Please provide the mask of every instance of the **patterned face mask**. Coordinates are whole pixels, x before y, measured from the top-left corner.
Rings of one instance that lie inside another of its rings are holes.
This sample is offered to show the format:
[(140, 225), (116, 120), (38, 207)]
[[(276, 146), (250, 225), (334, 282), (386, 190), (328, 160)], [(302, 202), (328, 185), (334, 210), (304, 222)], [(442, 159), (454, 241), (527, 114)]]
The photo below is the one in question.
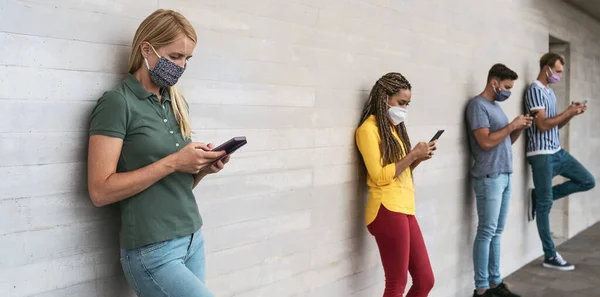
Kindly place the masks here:
[(182, 67), (159, 55), (152, 45), (150, 45), (152, 49), (155, 53), (159, 59), (154, 68), (150, 69), (150, 67), (147, 59), (145, 57), (144, 59), (149, 72), (151, 78), (154, 83), (160, 87), (163, 88), (171, 87), (176, 84), (179, 79), (182, 75), (186, 68)]

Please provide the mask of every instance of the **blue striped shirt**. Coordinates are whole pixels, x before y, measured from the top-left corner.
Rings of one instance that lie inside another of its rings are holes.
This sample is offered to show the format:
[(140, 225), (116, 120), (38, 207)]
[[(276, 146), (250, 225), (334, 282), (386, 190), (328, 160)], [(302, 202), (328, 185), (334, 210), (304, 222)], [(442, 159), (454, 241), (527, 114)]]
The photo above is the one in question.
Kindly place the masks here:
[[(544, 154), (553, 154), (561, 150), (560, 149), (559, 128), (556, 126), (544, 132), (540, 131), (534, 122), (527, 130), (527, 156), (530, 156)], [(525, 109), (527, 113), (537, 110), (545, 110), (546, 118), (551, 118), (557, 115), (556, 105), (557, 99), (552, 89), (543, 85), (542, 83), (536, 80), (527, 88), (525, 96)]]

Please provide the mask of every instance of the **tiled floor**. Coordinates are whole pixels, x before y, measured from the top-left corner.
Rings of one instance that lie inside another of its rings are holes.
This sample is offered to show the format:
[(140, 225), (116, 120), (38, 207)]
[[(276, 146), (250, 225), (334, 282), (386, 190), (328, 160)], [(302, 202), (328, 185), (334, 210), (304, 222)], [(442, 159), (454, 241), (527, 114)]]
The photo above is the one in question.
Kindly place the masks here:
[(591, 227), (559, 246), (558, 250), (565, 259), (576, 266), (575, 271), (565, 272), (557, 271), (548, 269), (541, 266), (542, 259), (538, 259), (506, 278), (505, 281), (510, 287), (512, 291), (519, 294), (524, 297), (600, 297), (600, 223)]

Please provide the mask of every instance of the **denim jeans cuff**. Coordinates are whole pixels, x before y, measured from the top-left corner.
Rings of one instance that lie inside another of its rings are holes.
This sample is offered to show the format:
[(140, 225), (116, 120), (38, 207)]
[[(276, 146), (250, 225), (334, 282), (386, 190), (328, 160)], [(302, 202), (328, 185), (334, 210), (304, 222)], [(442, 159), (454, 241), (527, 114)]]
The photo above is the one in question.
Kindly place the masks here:
[(490, 289), (490, 286), (488, 281), (484, 281), (486, 282), (476, 282), (476, 290), (485, 290)]
[(547, 260), (551, 259), (555, 257), (556, 257), (556, 251), (552, 251), (554, 252), (545, 252), (545, 254), (544, 259)]
[(503, 280), (499, 278), (497, 279), (490, 279), (489, 283), (491, 287), (492, 286), (497, 286), (501, 284), (502, 284)]

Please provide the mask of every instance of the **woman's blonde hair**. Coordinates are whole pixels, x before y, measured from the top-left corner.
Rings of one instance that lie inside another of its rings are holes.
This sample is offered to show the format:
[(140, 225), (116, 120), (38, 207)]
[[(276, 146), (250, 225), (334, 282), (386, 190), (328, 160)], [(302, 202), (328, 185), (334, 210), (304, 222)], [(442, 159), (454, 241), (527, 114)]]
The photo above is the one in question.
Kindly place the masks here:
[[(133, 40), (132, 49), (129, 59), (128, 72), (132, 74), (139, 69), (143, 65), (144, 61), (141, 51), (142, 42), (148, 42), (157, 49), (173, 42), (183, 35), (197, 43), (197, 35), (191, 23), (182, 15), (176, 11), (170, 10), (158, 9), (144, 20), (140, 25), (137, 30)], [(187, 103), (182, 95), (176, 86), (169, 87), (172, 109), (183, 136), (186, 139), (191, 137), (191, 128), (189, 120), (189, 112)]]

